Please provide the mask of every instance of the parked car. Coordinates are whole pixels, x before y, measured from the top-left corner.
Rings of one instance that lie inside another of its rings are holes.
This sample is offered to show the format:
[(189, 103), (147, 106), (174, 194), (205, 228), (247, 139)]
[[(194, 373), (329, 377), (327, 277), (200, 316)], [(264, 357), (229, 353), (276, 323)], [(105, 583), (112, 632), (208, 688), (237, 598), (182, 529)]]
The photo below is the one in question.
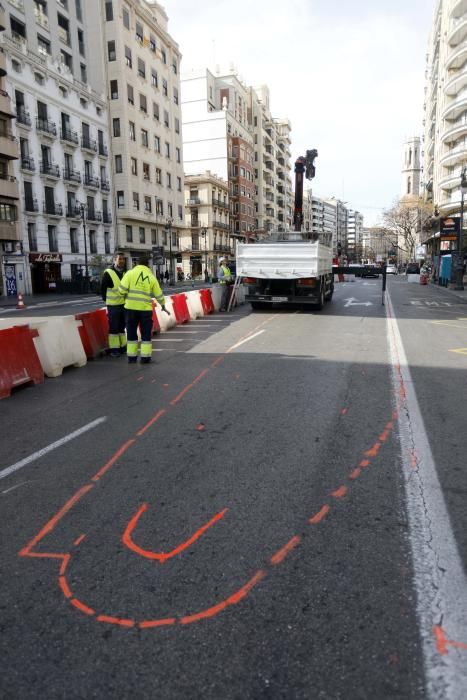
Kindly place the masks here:
[(374, 265), (364, 265), (361, 271), (360, 277), (374, 277), (378, 278), (379, 276), (379, 269), (376, 264)]
[(397, 275), (398, 273), (398, 271), (396, 265), (392, 264), (388, 264), (386, 267), (386, 274), (392, 274)]
[(420, 274), (420, 265), (417, 263), (413, 262), (408, 264), (407, 263), (406, 274)]

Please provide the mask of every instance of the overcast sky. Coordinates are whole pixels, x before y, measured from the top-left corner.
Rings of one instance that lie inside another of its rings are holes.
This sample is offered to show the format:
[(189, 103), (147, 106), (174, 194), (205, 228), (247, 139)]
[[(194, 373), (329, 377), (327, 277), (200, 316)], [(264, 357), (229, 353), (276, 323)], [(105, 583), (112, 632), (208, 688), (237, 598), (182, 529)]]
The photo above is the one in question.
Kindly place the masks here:
[(247, 85), (266, 84), (270, 87), (272, 116), (289, 118), (292, 124), (292, 161), (310, 148), (317, 148), (319, 153), (313, 191), (319, 196), (337, 196), (365, 215), (365, 225), (376, 224), (383, 208), (388, 208), (400, 196), (403, 147), (405, 139), (413, 135), (422, 135), (425, 59), (435, 0), (286, 0), (203, 0), (202, 4), (188, 0), (161, 0), (169, 17), (169, 32), (179, 44), (183, 55), (182, 73), (192, 68), (208, 67), (215, 72), (216, 64), (222, 68), (234, 64)]

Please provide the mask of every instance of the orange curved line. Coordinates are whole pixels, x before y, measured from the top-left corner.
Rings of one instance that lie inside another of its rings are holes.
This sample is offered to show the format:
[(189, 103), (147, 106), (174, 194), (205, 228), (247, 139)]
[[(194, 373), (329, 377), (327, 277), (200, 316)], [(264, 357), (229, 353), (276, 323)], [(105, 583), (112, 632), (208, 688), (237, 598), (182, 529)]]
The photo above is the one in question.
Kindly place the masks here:
[(204, 534), (205, 531), (222, 518), (228, 510), (227, 508), (215, 515), (211, 520), (196, 531), (190, 538), (167, 553), (161, 552), (155, 552), (143, 549), (133, 542), (131, 535), (141, 516), (147, 509), (147, 504), (143, 504), (130, 521), (122, 537), (122, 542), (131, 550), (148, 559), (156, 560), (162, 563), (186, 549)]

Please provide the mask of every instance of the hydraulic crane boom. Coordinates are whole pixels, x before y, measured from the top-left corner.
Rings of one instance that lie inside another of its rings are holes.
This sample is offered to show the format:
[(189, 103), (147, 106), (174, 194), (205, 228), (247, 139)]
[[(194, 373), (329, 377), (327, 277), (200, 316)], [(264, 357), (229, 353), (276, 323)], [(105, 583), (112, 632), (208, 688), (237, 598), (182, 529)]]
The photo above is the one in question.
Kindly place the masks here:
[(297, 158), (294, 169), (295, 175), (295, 193), (294, 216), (294, 230), (300, 232), (302, 227), (303, 219), (303, 198), (304, 176), (310, 180), (315, 176), (315, 171), (314, 160), (318, 155), (318, 151), (315, 149), (305, 151), (307, 152), (305, 157), (301, 156)]

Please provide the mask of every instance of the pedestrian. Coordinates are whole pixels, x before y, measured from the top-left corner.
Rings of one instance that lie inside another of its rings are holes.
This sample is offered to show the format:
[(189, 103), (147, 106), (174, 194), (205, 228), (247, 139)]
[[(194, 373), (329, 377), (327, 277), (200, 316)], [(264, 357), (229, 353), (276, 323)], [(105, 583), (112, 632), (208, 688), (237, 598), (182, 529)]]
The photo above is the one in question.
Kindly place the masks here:
[(232, 274), (227, 264), (227, 260), (224, 256), (219, 259), (219, 267), (217, 273), (218, 281), (222, 288), (222, 294), (220, 307), (220, 311), (223, 312), (227, 311), (228, 306), (230, 297), (230, 287), (233, 283)]
[(165, 300), (158, 281), (149, 267), (149, 255), (144, 253), (139, 256), (138, 264), (124, 275), (120, 283), (119, 292), (125, 299), (127, 331), (127, 355), (129, 363), (136, 363), (138, 355), (138, 341), (137, 330), (139, 324), (141, 334), (140, 361), (144, 364), (150, 363), (152, 359), (152, 300), (154, 296), (165, 312)]
[(118, 291), (121, 280), (125, 272), (126, 259), (122, 253), (118, 252), (114, 255), (113, 266), (104, 271), (101, 281), (101, 294), (103, 299), (107, 306), (108, 324), (108, 343), (111, 357), (118, 357), (125, 353), (127, 341), (125, 331), (125, 318), (124, 299)]
[(168, 270), (166, 269), (164, 274), (164, 278), (166, 283), (166, 285), (169, 281), (170, 276)]

